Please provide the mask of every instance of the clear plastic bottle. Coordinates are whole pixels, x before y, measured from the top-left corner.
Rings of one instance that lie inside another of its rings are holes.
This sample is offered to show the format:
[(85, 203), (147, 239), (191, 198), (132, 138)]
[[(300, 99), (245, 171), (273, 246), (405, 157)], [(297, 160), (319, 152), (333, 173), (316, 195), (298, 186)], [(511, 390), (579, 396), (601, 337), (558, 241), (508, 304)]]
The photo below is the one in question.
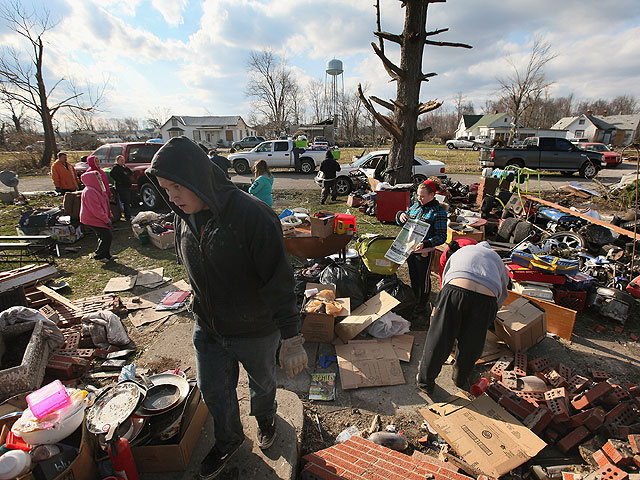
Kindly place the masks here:
[(350, 426), (344, 430), (336, 437), (335, 442), (337, 444), (343, 443), (353, 436), (359, 435), (360, 433), (358, 427), (354, 426)]

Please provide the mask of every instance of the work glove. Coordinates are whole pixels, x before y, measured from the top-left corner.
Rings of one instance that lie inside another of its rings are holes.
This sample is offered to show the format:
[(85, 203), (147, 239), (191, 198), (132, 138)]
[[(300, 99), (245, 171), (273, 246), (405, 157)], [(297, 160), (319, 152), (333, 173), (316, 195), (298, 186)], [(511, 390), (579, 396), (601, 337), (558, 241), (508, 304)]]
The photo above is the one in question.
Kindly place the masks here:
[(299, 335), (282, 340), (279, 357), (280, 366), (285, 369), (288, 378), (292, 378), (308, 366), (308, 359), (307, 354), (303, 346), (304, 342), (304, 338), (300, 333)]

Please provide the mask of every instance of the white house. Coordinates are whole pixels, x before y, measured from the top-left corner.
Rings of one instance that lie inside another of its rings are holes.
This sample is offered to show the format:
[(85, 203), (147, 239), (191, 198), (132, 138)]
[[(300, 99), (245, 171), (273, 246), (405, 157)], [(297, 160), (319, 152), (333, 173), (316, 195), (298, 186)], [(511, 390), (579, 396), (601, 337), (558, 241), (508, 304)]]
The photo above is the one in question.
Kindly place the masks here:
[(568, 130), (568, 138), (586, 138), (592, 142), (600, 142), (617, 146), (630, 144), (635, 136), (640, 122), (640, 115), (627, 115), (595, 116), (589, 110), (586, 114), (582, 114), (578, 116), (566, 117), (559, 120), (552, 128)]
[(257, 133), (245, 123), (241, 116), (181, 116), (173, 115), (163, 124), (160, 130), (162, 139), (166, 141), (173, 137), (184, 135), (198, 143), (202, 143), (208, 146), (222, 145), (223, 146), (231, 146), (232, 142), (240, 140), (244, 137), (249, 136), (255, 136)]
[[(456, 131), (456, 137), (464, 136), (487, 137), (493, 140), (507, 140), (511, 127), (512, 121), (509, 114), (494, 112), (493, 114), (477, 115), (463, 115)], [(567, 132), (561, 129), (543, 129), (528, 127), (518, 124), (516, 128), (514, 139), (522, 139), (532, 136), (546, 136), (566, 138)]]

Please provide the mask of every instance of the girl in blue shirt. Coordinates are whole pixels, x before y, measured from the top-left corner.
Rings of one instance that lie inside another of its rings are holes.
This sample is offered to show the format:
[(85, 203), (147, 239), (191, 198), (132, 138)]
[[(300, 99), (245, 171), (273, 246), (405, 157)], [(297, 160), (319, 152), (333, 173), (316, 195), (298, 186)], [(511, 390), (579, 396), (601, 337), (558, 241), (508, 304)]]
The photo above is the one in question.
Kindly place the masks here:
[(272, 197), (272, 189), (274, 180), (269, 168), (265, 160), (260, 160), (255, 163), (253, 169), (255, 178), (248, 191), (252, 195), (261, 200), (269, 206), (272, 206), (273, 202)]

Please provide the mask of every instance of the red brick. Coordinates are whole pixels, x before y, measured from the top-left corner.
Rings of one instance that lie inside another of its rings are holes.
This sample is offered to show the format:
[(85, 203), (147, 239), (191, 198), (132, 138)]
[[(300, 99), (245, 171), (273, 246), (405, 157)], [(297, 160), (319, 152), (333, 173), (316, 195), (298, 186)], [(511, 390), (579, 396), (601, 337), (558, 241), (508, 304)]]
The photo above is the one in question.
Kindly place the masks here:
[(582, 475), (574, 472), (562, 472), (562, 480), (580, 480), (582, 479)]
[(313, 463), (309, 463), (302, 469), (301, 476), (304, 480), (320, 478), (326, 480), (344, 480), (345, 477), (340, 475), (336, 473), (325, 469)]
[(45, 372), (47, 376), (55, 377), (61, 379), (70, 379), (74, 377), (74, 370), (73, 365), (65, 362), (59, 362), (49, 361), (46, 367)]
[(631, 384), (627, 386), (627, 389), (632, 397), (640, 397), (640, 386), (632, 384)]
[(517, 391), (513, 393), (518, 397), (524, 399), (535, 405), (539, 406), (539, 404), (545, 402), (544, 392), (522, 391)]
[(639, 467), (640, 467), (640, 455), (634, 455), (633, 460), (636, 466)]
[(631, 425), (621, 425), (623, 426), (617, 425), (617, 432), (619, 434), (615, 437), (621, 439), (628, 438), (629, 435), (640, 434), (640, 423), (635, 423)]
[(518, 378), (515, 372), (510, 370), (506, 370), (502, 372), (502, 376), (501, 383), (508, 388), (512, 390), (518, 389), (517, 388), (517, 378)]
[(405, 479), (409, 472), (416, 467), (412, 464), (410, 469), (403, 468), (390, 462), (379, 460), (373, 467), (381, 474), (385, 476), (391, 480), (395, 477), (399, 480)]
[(580, 426), (564, 437), (556, 444), (557, 448), (564, 453), (566, 453), (584, 440), (589, 436), (591, 432), (584, 426)]
[(359, 459), (359, 456), (355, 456), (338, 450), (329, 450), (322, 458), (328, 461), (334, 461), (338, 460), (346, 462), (353, 464)]
[(561, 375), (555, 370), (551, 370), (547, 376), (547, 380), (549, 384), (555, 388), (566, 387), (568, 384), (567, 379)]
[(563, 377), (568, 380), (572, 377), (571, 374), (571, 368), (561, 363), (559, 363), (556, 368), (556, 371)]
[(591, 404), (607, 394), (612, 390), (612, 386), (606, 382), (600, 382), (590, 389), (573, 399), (571, 402), (574, 408), (581, 410), (589, 407)]
[(544, 430), (550, 423), (553, 417), (553, 416), (547, 408), (542, 406), (537, 408), (534, 412), (530, 413), (523, 421), (524, 425), (537, 435), (540, 435)]
[(515, 372), (517, 376), (527, 376), (527, 354), (522, 352), (515, 353), (514, 363), (514, 367), (513, 371)]
[(613, 384), (613, 391), (603, 398), (603, 402), (607, 403), (611, 405), (615, 405), (622, 401), (626, 400), (630, 398), (629, 394), (623, 386), (617, 384)]
[(640, 435), (638, 434), (632, 434), (628, 435), (628, 441), (631, 449), (634, 454), (640, 454)]
[(591, 371), (592, 377), (595, 382), (601, 382), (606, 380), (610, 378), (612, 376), (607, 372), (595, 369)]
[(581, 392), (587, 388), (590, 382), (587, 378), (579, 375), (575, 375), (568, 380), (567, 390), (569, 394), (573, 395)]
[(635, 333), (631, 332), (629, 336), (632, 341), (637, 342), (638, 342), (639, 338)]
[(490, 385), (485, 393), (492, 397), (497, 403), (502, 396), (510, 397), (515, 393), (509, 389), (499, 382), (495, 382)]
[(335, 446), (331, 449), (358, 457), (363, 453), (367, 453), (371, 455), (374, 449), (366, 447), (358, 447), (358, 449), (352, 447), (346, 444), (347, 442)]
[(545, 370), (547, 368), (551, 367), (551, 365), (548, 359), (544, 357), (540, 357), (535, 359), (528, 362), (528, 364), (529, 368), (535, 372), (541, 372)]
[(619, 425), (626, 425), (637, 422), (637, 416), (633, 410), (630, 403), (621, 403), (607, 413), (605, 419), (605, 423), (611, 423)]
[(600, 468), (593, 458), (593, 456), (601, 447), (604, 443), (604, 440), (597, 436), (595, 436), (590, 439), (584, 442), (579, 445), (578, 450), (580, 455), (584, 461), (593, 467)]
[(559, 422), (565, 421), (569, 419), (569, 411), (566, 399), (566, 389), (562, 387), (545, 392), (545, 399), (548, 407), (554, 417), (554, 421)]
[(548, 441), (548, 443), (555, 443), (558, 439), (560, 436), (560, 434), (555, 428), (549, 427), (545, 430), (545, 437)]
[(598, 324), (596, 324), (592, 327), (595, 332), (600, 333), (604, 333), (608, 330), (606, 328)]
[(357, 465), (355, 463), (357, 459), (350, 461), (335, 455), (330, 454), (324, 457), (328, 465), (341, 468), (344, 470), (349, 471), (357, 475), (361, 475), (367, 470), (367, 466)]
[(595, 463), (598, 467), (599, 468), (611, 463), (611, 460), (602, 449), (598, 449), (592, 456), (592, 458)]
[(624, 331), (624, 327), (622, 326), (617, 326), (614, 328), (615, 332), (620, 333), (622, 333)]
[(625, 480), (628, 478), (628, 474), (617, 467), (611, 464), (607, 464), (599, 469), (596, 474), (599, 475), (602, 480)]
[(490, 375), (492, 379), (499, 380), (502, 378), (502, 374), (510, 365), (512, 361), (512, 357), (502, 357), (494, 363), (490, 371)]
[(604, 410), (600, 407), (596, 407), (598, 408), (592, 409), (590, 415), (585, 419), (583, 424), (591, 431), (594, 432), (604, 423), (606, 414)]
[(510, 398), (502, 396), (498, 403), (508, 411), (515, 416), (522, 420), (528, 416), (529, 411), (521, 406)]
[(602, 448), (602, 449), (616, 466), (628, 466), (633, 464), (633, 454), (627, 446), (626, 442), (616, 439), (609, 439)]

